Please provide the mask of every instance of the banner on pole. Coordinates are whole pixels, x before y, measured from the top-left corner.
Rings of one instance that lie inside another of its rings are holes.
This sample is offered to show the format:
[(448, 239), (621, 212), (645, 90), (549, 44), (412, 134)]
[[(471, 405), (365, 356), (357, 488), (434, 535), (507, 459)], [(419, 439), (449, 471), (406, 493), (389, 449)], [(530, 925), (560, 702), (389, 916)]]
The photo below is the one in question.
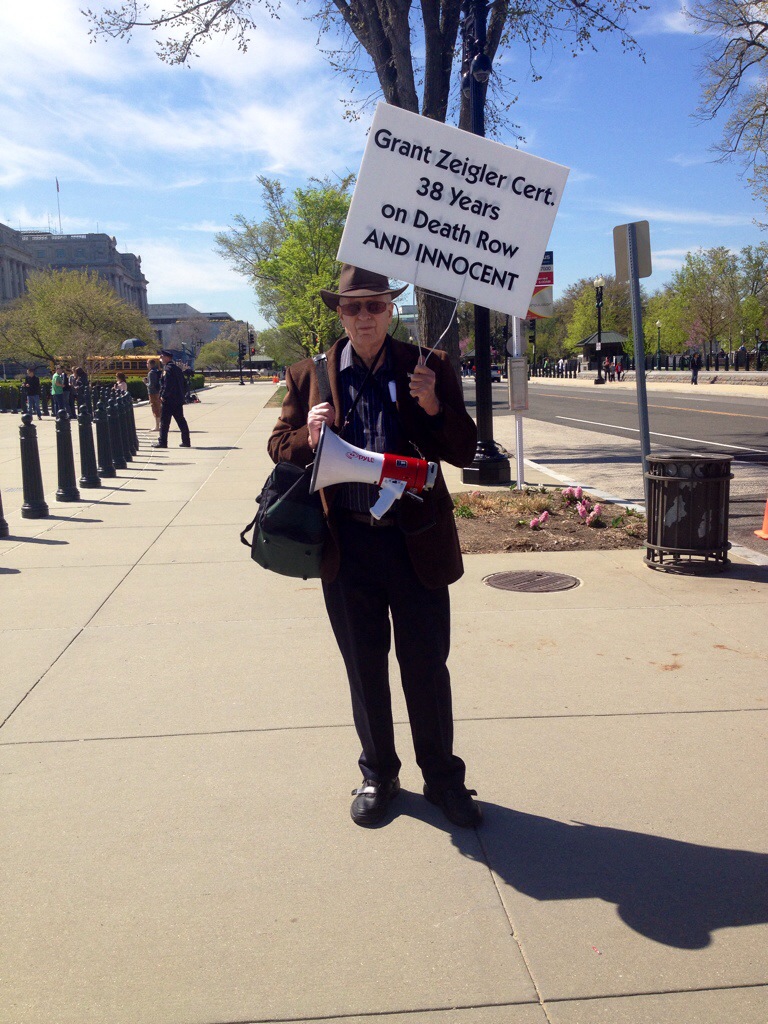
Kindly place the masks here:
[(538, 319), (551, 318), (554, 313), (553, 289), (554, 279), (553, 251), (545, 251), (539, 274), (537, 278), (526, 319)]
[(381, 102), (377, 107), (339, 249), (339, 260), (459, 299), (515, 316), (526, 317), (541, 269), (543, 257), (568, 174), (568, 168)]

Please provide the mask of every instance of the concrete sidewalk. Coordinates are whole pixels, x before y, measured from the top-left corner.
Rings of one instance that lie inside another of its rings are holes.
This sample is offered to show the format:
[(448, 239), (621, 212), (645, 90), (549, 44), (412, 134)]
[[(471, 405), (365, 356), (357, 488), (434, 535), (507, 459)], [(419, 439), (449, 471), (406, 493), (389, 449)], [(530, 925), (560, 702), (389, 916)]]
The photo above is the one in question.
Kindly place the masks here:
[[(768, 591), (765, 568), (738, 561), (724, 576), (685, 578), (651, 571), (639, 551), (467, 556), (465, 577), (452, 588), (456, 744), (486, 812), (479, 831), (454, 829), (422, 796), (398, 685), (393, 686), (404, 789), (385, 828), (361, 830), (348, 817), (358, 752), (343, 669), (326, 619), (319, 583), (274, 577), (253, 563), (238, 538), (270, 467), (265, 447), (277, 410), (264, 407), (271, 385), (222, 385), (187, 410), (194, 449), (151, 450), (147, 429), (136, 461), (100, 491), (82, 491), (80, 503), (56, 503), (54, 424), (39, 424), (50, 519), (21, 520), (17, 417), (0, 416), (0, 486), (12, 538), (0, 541), (2, 826), (0, 844), (4, 875), (0, 1011), (2, 1024), (208, 1024), (313, 1020), (405, 1024), (765, 1024), (768, 1004), (765, 743)], [(579, 586), (557, 593), (516, 593), (487, 587), (485, 576), (514, 568), (576, 576)]]

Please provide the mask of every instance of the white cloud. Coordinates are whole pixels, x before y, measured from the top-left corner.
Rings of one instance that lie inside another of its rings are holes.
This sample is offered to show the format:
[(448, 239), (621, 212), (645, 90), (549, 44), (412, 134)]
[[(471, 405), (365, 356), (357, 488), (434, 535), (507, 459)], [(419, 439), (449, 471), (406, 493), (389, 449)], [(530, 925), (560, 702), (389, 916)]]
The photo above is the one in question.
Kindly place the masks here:
[(229, 268), (222, 258), (214, 253), (209, 241), (189, 246), (176, 243), (168, 239), (138, 239), (130, 248), (142, 258), (142, 269), (149, 281), (149, 302), (183, 301), (173, 297), (192, 293), (211, 294), (227, 291), (235, 291), (243, 287), (244, 279)]
[(752, 218), (739, 214), (718, 213), (710, 210), (704, 210), (666, 209), (658, 207), (646, 207), (627, 204), (609, 204), (601, 207), (606, 212), (614, 213), (631, 221), (646, 220), (652, 222), (685, 225), (703, 225), (715, 227), (742, 227), (752, 224)]

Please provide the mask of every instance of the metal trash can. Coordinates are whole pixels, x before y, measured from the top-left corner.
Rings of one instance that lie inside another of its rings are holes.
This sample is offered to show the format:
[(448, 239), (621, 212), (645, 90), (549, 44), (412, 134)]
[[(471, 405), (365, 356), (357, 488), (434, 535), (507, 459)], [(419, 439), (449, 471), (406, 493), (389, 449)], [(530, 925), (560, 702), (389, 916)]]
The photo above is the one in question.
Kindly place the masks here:
[(647, 458), (647, 553), (645, 562), (653, 568), (679, 572), (700, 570), (722, 572), (730, 565), (727, 553), (731, 546), (728, 540), (728, 525), (731, 457), (725, 456), (693, 455), (681, 454)]

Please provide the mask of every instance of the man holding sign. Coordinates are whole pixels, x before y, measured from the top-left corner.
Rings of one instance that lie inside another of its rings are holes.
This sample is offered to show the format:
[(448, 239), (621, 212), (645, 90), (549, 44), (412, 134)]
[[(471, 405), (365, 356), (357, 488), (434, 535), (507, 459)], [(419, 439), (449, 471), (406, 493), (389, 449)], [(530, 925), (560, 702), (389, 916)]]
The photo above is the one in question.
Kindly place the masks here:
[[(330, 531), (323, 558), (322, 579), (326, 608), (347, 670), (355, 724), (362, 748), (359, 763), (364, 782), (354, 792), (351, 815), (357, 825), (372, 826), (382, 822), (399, 790), (400, 761), (395, 744), (388, 670), (391, 618), (417, 762), (424, 778), (424, 793), (454, 824), (468, 828), (479, 823), (483, 815), (465, 785), (465, 763), (453, 753), (453, 723), (450, 679), (447, 664), (450, 642), (449, 584), (461, 577), (463, 569), (451, 498), (439, 469), (433, 488), (418, 501), (406, 495), (387, 514), (375, 521), (369, 511), (377, 496), (376, 486), (358, 482), (334, 484), (320, 491)], [(461, 386), (444, 351), (432, 351), (422, 357), (418, 348), (397, 341), (387, 333), (394, 309), (392, 300), (404, 290), (391, 287), (387, 276), (344, 264), (338, 292), (320, 291), (324, 302), (338, 313), (345, 335), (326, 352), (332, 402), (322, 402), (313, 360), (306, 359), (287, 369), (287, 396), (268, 444), (270, 457), (304, 466), (312, 462), (323, 424), (341, 433), (350, 444), (369, 451), (394, 453), (462, 466), (474, 457), (477, 430), (465, 407)]]

